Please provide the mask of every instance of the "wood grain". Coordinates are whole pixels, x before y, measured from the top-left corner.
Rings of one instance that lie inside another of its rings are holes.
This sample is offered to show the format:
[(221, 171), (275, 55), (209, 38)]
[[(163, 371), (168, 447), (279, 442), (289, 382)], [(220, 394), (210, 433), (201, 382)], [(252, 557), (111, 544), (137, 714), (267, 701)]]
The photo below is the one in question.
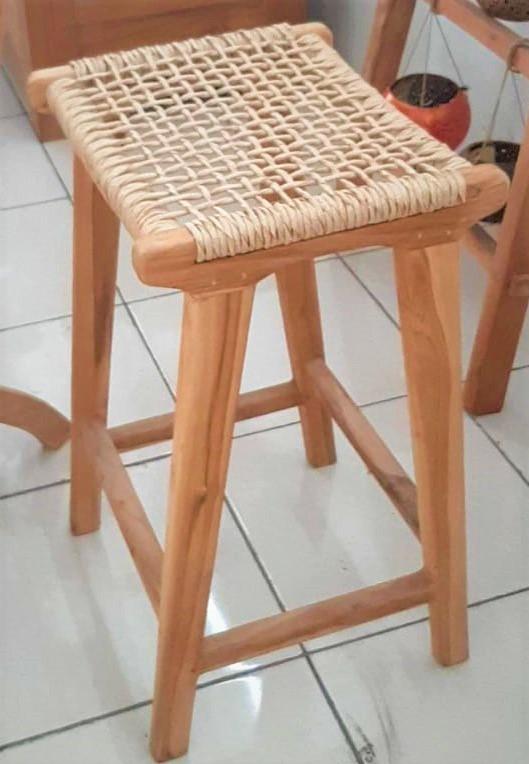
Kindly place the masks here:
[(425, 567), (432, 577), (432, 600), (430, 604), (430, 622), (433, 655), (442, 665), (452, 665), (468, 658), (464, 489), (459, 297), (459, 257), (457, 245), (447, 245), (423, 250), (396, 250), (394, 259), (407, 384), (421, 537)]
[(366, 465), (369, 471), (378, 482), (415, 535), (419, 538), (419, 525), (417, 509), (417, 495), (415, 486), (403, 468), (359, 408), (353, 401), (330, 370), (322, 360), (314, 360), (308, 364), (307, 372), (315, 390), (334, 420)]
[(301, 394), (302, 400), (299, 409), (307, 462), (316, 468), (332, 464), (336, 461), (336, 456), (331, 418), (315, 394), (307, 373), (307, 366), (312, 360), (324, 358), (324, 349), (314, 261), (310, 260), (295, 263), (277, 271), (276, 277), (288, 349), (295, 383)]
[(416, 4), (416, 0), (378, 0), (371, 30), (362, 72), (363, 78), (381, 92), (385, 91), (397, 78), (412, 19)]
[[(236, 410), (236, 421), (241, 421), (298, 406), (302, 399), (294, 380), (276, 385), (252, 391), (239, 395)], [(173, 433), (175, 413), (169, 413), (147, 418), (111, 428), (109, 433), (118, 451), (127, 451), (173, 438)]]
[(70, 421), (54, 408), (40, 399), (27, 393), (7, 387), (0, 387), (0, 423), (24, 430), (36, 437), (46, 448), (57, 449), (68, 440), (70, 433)]
[(529, 170), (529, 122), (526, 127), (495, 251), (492, 273), (487, 289), (466, 379), (464, 395), (466, 410), (475, 415), (494, 413), (501, 410), (504, 402), (510, 375), (529, 303), (529, 295), (512, 291), (511, 284), (517, 276), (529, 275), (529, 185), (527, 181)]
[(151, 736), (151, 752), (156, 761), (161, 761), (182, 755), (188, 746), (200, 651), (203, 639), (206, 613), (214, 562), (238, 394), (246, 345), (254, 287), (248, 287), (235, 292), (200, 298), (185, 296), (182, 340), (177, 391), (179, 405), (174, 436), (171, 485), (163, 571), (157, 660)]
[(296, 643), (348, 628), (417, 606), (428, 601), (431, 591), (431, 583), (426, 571), (419, 571), (406, 576), (255, 621), (208, 637), (204, 641), (200, 662), (200, 671), (205, 672), (289, 646)]
[(135, 490), (131, 480), (107, 431), (102, 426), (95, 426), (90, 434), (93, 449), (96, 454), (97, 464), (102, 476), (102, 486), (128, 548), (155, 613), (159, 612), (161, 579), (163, 555), (162, 549), (154, 532)]
[(118, 221), (95, 186), (82, 163), (75, 158), (74, 169), (74, 244), (72, 342), (72, 426), (70, 511), (72, 532), (76, 535), (92, 532), (99, 527), (102, 477), (90, 439), (87, 435), (95, 424), (106, 426), (107, 419), (111, 345), (114, 310), (119, 229)]

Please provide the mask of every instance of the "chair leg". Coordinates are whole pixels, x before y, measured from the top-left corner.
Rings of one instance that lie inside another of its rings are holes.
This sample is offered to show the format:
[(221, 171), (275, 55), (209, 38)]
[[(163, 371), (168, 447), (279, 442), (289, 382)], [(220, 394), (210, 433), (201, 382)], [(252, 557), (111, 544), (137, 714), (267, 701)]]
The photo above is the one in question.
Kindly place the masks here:
[(450, 666), (468, 658), (465, 519), (464, 511), (463, 422), (460, 348), (458, 247), (451, 244), (421, 250), (400, 250), (395, 253), (395, 267), (408, 390), (418, 500), (419, 522), (425, 567), (432, 577), (433, 593), (430, 605), (430, 620), (433, 655), (439, 663)]
[(316, 359), (324, 359), (324, 350), (314, 262), (310, 260), (293, 264), (283, 268), (276, 273), (280, 301), (288, 347), (294, 379), (303, 398), (303, 402), (299, 409), (307, 459), (313, 467), (320, 467), (335, 463), (336, 457), (331, 417), (327, 413), (314, 393), (306, 369), (308, 363)]
[(188, 747), (201, 646), (203, 641), (207, 606), (214, 563), (229, 456), (254, 291), (254, 286), (232, 292), (195, 298), (186, 295), (185, 300), (179, 376), (177, 390), (178, 407), (173, 446), (172, 473), (161, 594), (159, 637), (151, 736), (151, 752), (156, 761), (162, 761), (184, 754)]
[(385, 91), (397, 78), (415, 7), (417, 0), (378, 0), (372, 25), (362, 71), (363, 78), (381, 92)]
[(74, 160), (74, 239), (72, 361), (72, 422), (70, 515), (72, 532), (77, 535), (93, 532), (100, 526), (101, 480), (91, 444), (90, 431), (94, 423), (106, 425), (107, 418), (111, 344), (115, 295), (119, 222), (102, 197), (79, 159)]
[(503, 280), (491, 278), (487, 291), (475, 340), (464, 390), (465, 407), (470, 414), (479, 415), (499, 412), (503, 408), (509, 380), (529, 303), (528, 297), (512, 295), (509, 291), (511, 281), (507, 278)]
[(464, 393), (465, 405), (468, 412), (476, 415), (499, 412), (503, 406), (512, 367), (529, 302), (529, 296), (513, 292), (514, 277), (529, 274), (529, 187), (527, 180), (529, 169), (529, 121), (526, 126), (495, 253), (486, 294), (467, 375)]

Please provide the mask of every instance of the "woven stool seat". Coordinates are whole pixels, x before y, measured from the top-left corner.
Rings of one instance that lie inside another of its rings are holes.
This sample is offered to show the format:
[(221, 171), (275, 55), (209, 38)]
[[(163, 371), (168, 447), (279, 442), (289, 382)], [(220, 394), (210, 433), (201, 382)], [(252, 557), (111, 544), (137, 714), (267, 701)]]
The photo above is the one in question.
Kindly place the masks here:
[(64, 131), (116, 213), (134, 237), (186, 227), (196, 241), (198, 261), (245, 253), (452, 206), (464, 201), (465, 183), (460, 171), (468, 164), (391, 107), (315, 33), (296, 35), (294, 26), (280, 25), (73, 61), (70, 76), (58, 80), (49, 88), (48, 100)]

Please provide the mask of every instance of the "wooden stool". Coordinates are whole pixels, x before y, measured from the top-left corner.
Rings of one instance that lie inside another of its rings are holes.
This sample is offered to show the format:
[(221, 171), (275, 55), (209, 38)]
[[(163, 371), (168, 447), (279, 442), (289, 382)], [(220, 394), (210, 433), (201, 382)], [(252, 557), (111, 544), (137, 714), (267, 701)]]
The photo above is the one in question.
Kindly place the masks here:
[[(329, 31), (318, 23), (293, 27), (283, 25), (88, 59), (32, 75), (30, 91), (35, 108), (52, 111), (75, 147), (75, 201), (72, 480), (71, 523), (74, 534), (90, 533), (99, 527), (101, 490), (105, 491), (160, 622), (151, 740), (152, 755), (159, 762), (187, 751), (197, 678), (204, 672), (428, 602), (430, 608), (433, 655), (443, 666), (467, 658), (463, 460), (457, 241), (476, 220), (504, 204), (508, 181), (495, 167), (471, 167), (397, 113), (332, 51)], [(299, 406), (307, 458), (314, 468), (334, 463), (333, 418), (422, 543), (425, 567), (404, 577), (204, 637), (204, 630), (234, 421)], [(417, 484), (413, 483), (325, 364), (314, 267), (316, 256), (373, 245), (394, 246)], [(134, 265), (144, 283), (179, 288), (185, 293), (176, 418), (171, 414), (106, 429), (118, 221), (122, 219), (134, 238)], [(238, 395), (255, 284), (270, 274), (276, 274), (293, 375), (286, 383)], [(173, 437), (171, 485), (164, 556), (117, 452)]]

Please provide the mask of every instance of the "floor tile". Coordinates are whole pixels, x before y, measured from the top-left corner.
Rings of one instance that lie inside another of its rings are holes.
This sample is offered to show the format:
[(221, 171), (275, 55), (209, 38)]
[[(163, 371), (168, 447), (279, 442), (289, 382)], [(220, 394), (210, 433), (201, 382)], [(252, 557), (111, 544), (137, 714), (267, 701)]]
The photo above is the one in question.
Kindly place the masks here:
[(61, 198), (65, 196), (64, 188), (57, 177), (42, 147), (36, 139), (28, 120), (24, 115), (0, 120), (0, 167), (2, 167), (2, 182), (0, 186), (0, 207), (10, 207)]
[(527, 660), (527, 646), (529, 639), (529, 594), (522, 594), (470, 610), (471, 658), (467, 663), (447, 669), (436, 666), (428, 654), (428, 626), (420, 624), (351, 645), (333, 649), (315, 657), (316, 665), (353, 738), (364, 762), (384, 764), (479, 764), (504, 761), (513, 764), (523, 764), (529, 760), (529, 664)]
[(71, 310), (71, 205), (67, 199), (8, 210), (0, 212), (0, 237), (2, 253), (2, 267), (0, 271), (0, 292), (3, 296), (0, 306), (0, 329), (69, 314)]
[[(353, 764), (355, 760), (343, 737), (308, 668), (302, 660), (261, 671), (257, 674), (198, 690), (190, 752), (179, 760), (184, 764), (275, 764), (321, 764), (327, 762), (334, 764)], [(147, 752), (150, 708), (143, 708), (40, 740), (8, 751), (4, 755), (5, 764), (37, 764), (45, 761), (57, 764), (69, 764), (73, 756), (78, 764), (147, 764), (151, 761)]]
[[(359, 285), (338, 259), (319, 262), (317, 269), (328, 363), (348, 385), (352, 394), (360, 404), (404, 393), (404, 386), (399, 335), (388, 319)], [(291, 377), (276, 289), (274, 280), (268, 279), (259, 285), (256, 295), (242, 385), (243, 391), (278, 383)], [(176, 379), (183, 297), (179, 294), (154, 300), (137, 303), (131, 306), (148, 341), (172, 385)], [(298, 420), (297, 410), (290, 410), (240, 424), (237, 429), (238, 434)]]
[(19, 115), (23, 113), (23, 109), (14, 92), (9, 82), (7, 77), (0, 66), (0, 118), (10, 117)]
[[(345, 257), (348, 264), (365, 285), (376, 297), (397, 322), (398, 312), (392, 262), (390, 250), (374, 250)], [(462, 329), (464, 368), (467, 367), (482, 307), (486, 284), (486, 276), (479, 264), (472, 256), (465, 254), (461, 260), (462, 310)], [(529, 320), (527, 320), (520, 344), (515, 359), (515, 366), (529, 364)]]
[[(341, 435), (337, 436), (338, 460), (336, 465), (316, 470), (306, 466), (299, 425), (237, 439), (233, 447), (228, 492), (257, 551), (287, 607), (295, 607), (406, 574), (421, 567), (419, 545), (374, 480)], [(469, 565), (469, 597), (474, 601), (529, 585), (529, 489), (479, 429), (469, 420), (466, 425), (467, 501)], [(402, 399), (367, 407), (365, 413), (407, 470), (412, 473), (406, 409), (406, 401)], [(318, 640), (311, 646), (331, 643), (411, 620), (425, 614), (425, 609), (417, 609)], [(497, 510), (501, 496), (501, 513)]]
[[(21, 389), (43, 398), (67, 415), (69, 411), (71, 320), (66, 318), (0, 332), (0, 376), (3, 384)], [(139, 336), (122, 306), (116, 309), (115, 336), (110, 398), (110, 424), (116, 424), (165, 412), (171, 408), (172, 400)], [(22, 431), (0, 425), (0, 495), (60, 480), (68, 476), (68, 444), (56, 452), (44, 451), (36, 440)], [(125, 455), (127, 461), (168, 452), (170, 444), (162, 444)]]
[(67, 190), (70, 196), (73, 196), (73, 161), (70, 143), (67, 139), (62, 140), (48, 141), (43, 144), (44, 148)]
[(123, 226), (121, 226), (120, 233), (119, 251), (118, 274), (117, 278), (119, 288), (123, 298), (126, 302), (138, 300), (142, 300), (161, 295), (171, 294), (174, 290), (157, 287), (153, 287), (145, 284), (140, 281), (133, 268), (132, 255), (132, 242), (131, 238)]
[[(173, 291), (157, 287), (151, 287), (141, 283), (135, 273), (132, 264), (132, 245), (131, 238), (121, 225), (119, 251), (118, 278), (118, 285), (125, 301), (144, 299)], [(66, 140), (46, 142), (45, 149), (68, 191), (73, 198), (73, 163), (70, 143)]]
[[(15, 740), (148, 699), (152, 693), (156, 632), (154, 616), (116, 524), (105, 503), (101, 532), (73, 539), (68, 532), (68, 486), (58, 486), (3, 500), (0, 507), (0, 565), (3, 583), (0, 592), (2, 619), (0, 646), (2, 668), (2, 697), (9, 700), (0, 715), (0, 744)], [(209, 633), (279, 612), (266, 583), (227, 510), (223, 515), (219, 549), (208, 615)], [(165, 459), (131, 468), (130, 473), (159, 538), (164, 536), (169, 460)], [(260, 664), (299, 654), (296, 647), (257, 660), (236, 664), (214, 676), (250, 669)]]
[(513, 462), (529, 482), (529, 368), (517, 369), (511, 373), (507, 394), (503, 410), (496, 414), (479, 417), (479, 423)]

